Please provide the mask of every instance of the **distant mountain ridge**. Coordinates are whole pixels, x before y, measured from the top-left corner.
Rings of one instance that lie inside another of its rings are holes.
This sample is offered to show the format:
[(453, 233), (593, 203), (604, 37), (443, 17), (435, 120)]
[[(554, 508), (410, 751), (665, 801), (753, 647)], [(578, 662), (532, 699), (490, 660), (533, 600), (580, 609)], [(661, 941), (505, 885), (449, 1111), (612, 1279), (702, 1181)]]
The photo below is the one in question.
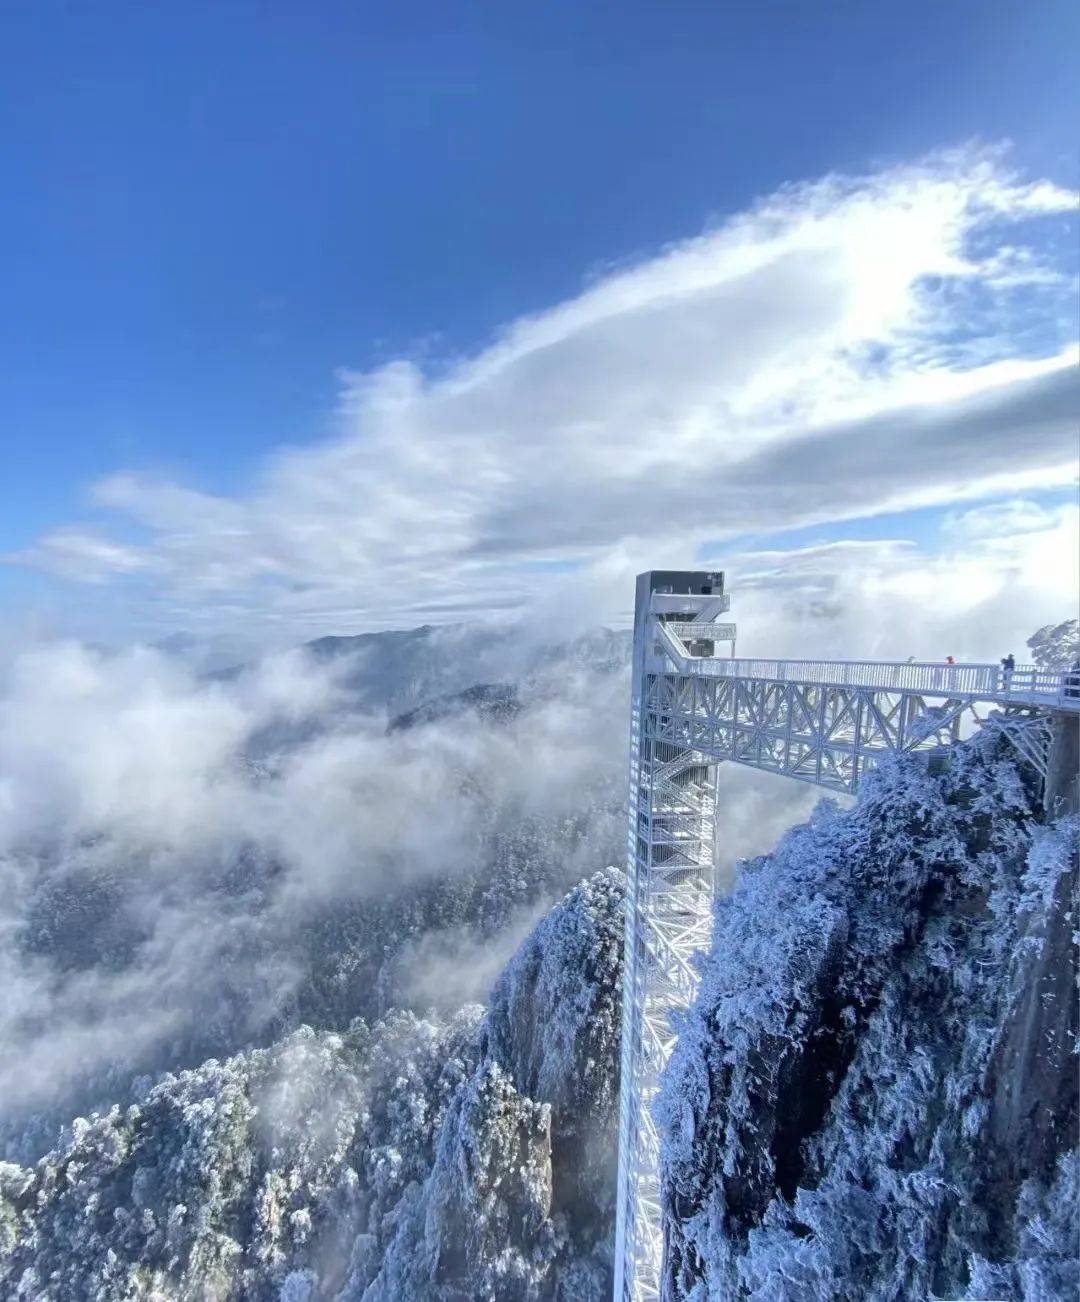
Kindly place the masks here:
[(513, 684), (479, 683), (460, 692), (438, 697), (393, 718), (387, 726), (387, 733), (405, 731), (424, 724), (443, 721), (468, 713), (472, 713), (489, 722), (497, 723), (515, 717), (522, 708), (517, 689)]
[(628, 668), (632, 650), (632, 632), (594, 629), (567, 640), (541, 640), (513, 626), (423, 625), (413, 629), (344, 636), (324, 637), (304, 645), (317, 663), (354, 662), (341, 681), (363, 707), (385, 709), (393, 716), (404, 714), (432, 700), (446, 698), (484, 684), (514, 686), (520, 695), (550, 695), (557, 687), (558, 675), (578, 669), (611, 674)]

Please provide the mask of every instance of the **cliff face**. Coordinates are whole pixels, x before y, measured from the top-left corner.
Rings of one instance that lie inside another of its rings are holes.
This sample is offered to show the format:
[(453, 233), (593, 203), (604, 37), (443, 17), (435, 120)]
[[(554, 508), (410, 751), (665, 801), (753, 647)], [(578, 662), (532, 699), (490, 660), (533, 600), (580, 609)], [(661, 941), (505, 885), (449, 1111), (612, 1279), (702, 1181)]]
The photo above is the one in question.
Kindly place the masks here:
[(1000, 740), (988, 732), (955, 751), (948, 772), (932, 777), (913, 761), (875, 774), (851, 813), (824, 804), (810, 824), (788, 833), (773, 854), (746, 867), (731, 898), (722, 902), (698, 1001), (686, 1020), (662, 1093), (663, 1185), (667, 1232), (665, 1295), (671, 1299), (742, 1298), (771, 1302), (881, 1302), (920, 1298), (1072, 1299), (1077, 1293), (1076, 886), (1076, 820), (1041, 824), (1026, 778)]
[(73, 1123), (62, 1144), (33, 1167), (0, 1166), (0, 1292), (4, 1297), (61, 1300), (167, 1298), (408, 1299), (602, 1298), (610, 1288), (609, 1229), (613, 1176), (597, 1156), (612, 1148), (623, 887), (620, 875), (610, 869), (581, 884), (542, 921), (498, 982), (487, 1017), (474, 1008), (440, 1026), (402, 1013), (370, 1027), (357, 1020), (345, 1035), (302, 1029), (277, 1044), (163, 1079), (131, 1107)]
[(378, 1275), (364, 1297), (371, 1302), (403, 1299), (560, 1298), (568, 1302), (607, 1298), (611, 1287), (611, 1234), (614, 1197), (623, 887), (622, 876), (611, 869), (578, 886), (533, 932), (497, 983), (479, 1039), (479, 1063), (466, 1089), (461, 1091), (442, 1130), (430, 1176), (411, 1202)]

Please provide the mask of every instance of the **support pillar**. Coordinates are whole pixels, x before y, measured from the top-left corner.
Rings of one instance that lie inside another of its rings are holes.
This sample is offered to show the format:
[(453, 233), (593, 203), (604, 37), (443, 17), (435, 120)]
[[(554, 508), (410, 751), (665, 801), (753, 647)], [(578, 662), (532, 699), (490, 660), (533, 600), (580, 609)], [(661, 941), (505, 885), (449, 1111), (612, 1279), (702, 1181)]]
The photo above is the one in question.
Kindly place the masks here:
[(697, 992), (698, 978), (692, 955), (709, 944), (712, 916), (717, 765), (672, 738), (666, 723), (676, 705), (657, 623), (670, 617), (683, 621), (712, 617), (724, 607), (721, 574), (650, 572), (637, 578), (629, 787), (628, 876), (624, 951), (618, 1189), (616, 1207), (615, 1302), (649, 1302), (660, 1297), (663, 1244), (659, 1180), (659, 1140), (651, 1110), (675, 1040), (671, 1027), (672, 1014), (689, 1006)]

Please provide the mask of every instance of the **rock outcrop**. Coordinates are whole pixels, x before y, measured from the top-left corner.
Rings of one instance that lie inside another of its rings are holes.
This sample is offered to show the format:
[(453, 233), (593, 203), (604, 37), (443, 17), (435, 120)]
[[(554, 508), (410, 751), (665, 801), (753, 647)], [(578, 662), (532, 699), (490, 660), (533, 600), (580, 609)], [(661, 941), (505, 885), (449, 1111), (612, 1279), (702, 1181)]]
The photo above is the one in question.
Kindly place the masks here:
[(497, 983), (479, 1036), (479, 1063), (467, 1088), (459, 1094), (443, 1129), (431, 1175), (412, 1201), (365, 1301), (559, 1298), (569, 1302), (606, 1298), (609, 1293), (617, 1096), (623, 885), (622, 876), (611, 868), (581, 884), (536, 927)]

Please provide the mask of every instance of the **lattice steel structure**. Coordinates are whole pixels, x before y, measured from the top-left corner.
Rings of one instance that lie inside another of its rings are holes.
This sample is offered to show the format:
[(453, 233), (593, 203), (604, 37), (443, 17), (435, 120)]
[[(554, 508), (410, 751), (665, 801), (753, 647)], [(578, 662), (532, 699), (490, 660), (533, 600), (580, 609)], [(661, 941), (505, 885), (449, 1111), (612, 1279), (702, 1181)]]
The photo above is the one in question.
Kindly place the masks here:
[(675, 1040), (671, 1016), (690, 1005), (698, 984), (692, 955), (708, 943), (712, 920), (717, 767), (727, 760), (843, 792), (855, 793), (861, 777), (884, 756), (902, 751), (940, 754), (959, 737), (965, 720), (983, 722), (975, 707), (988, 702), (1002, 709), (992, 720), (1045, 779), (1050, 735), (1048, 711), (1080, 712), (1080, 674), (1047, 673), (1025, 666), (1008, 673), (990, 664), (734, 659), (735, 625), (717, 621), (729, 606), (721, 573), (652, 571), (638, 577), (636, 592), (629, 785), (628, 888), (624, 951), (619, 1157), (614, 1302), (641, 1302), (659, 1298), (663, 1245), (659, 1188), (659, 1143), (651, 1108)]

